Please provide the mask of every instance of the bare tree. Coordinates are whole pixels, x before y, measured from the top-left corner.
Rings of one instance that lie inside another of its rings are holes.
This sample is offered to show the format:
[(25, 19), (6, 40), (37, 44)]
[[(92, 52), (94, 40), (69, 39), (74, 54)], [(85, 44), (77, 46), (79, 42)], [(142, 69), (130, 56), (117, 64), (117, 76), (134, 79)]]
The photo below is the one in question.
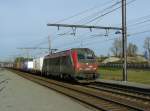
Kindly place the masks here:
[(115, 39), (113, 43), (113, 47), (112, 45), (111, 50), (114, 56), (118, 57), (121, 56), (122, 52), (122, 41), (118, 39)]
[(129, 43), (128, 50), (128, 56), (136, 56), (137, 54), (138, 47), (134, 44), (133, 43)]
[(148, 56), (150, 62), (150, 37), (148, 37), (145, 39), (144, 46), (145, 50), (148, 52), (149, 58)]

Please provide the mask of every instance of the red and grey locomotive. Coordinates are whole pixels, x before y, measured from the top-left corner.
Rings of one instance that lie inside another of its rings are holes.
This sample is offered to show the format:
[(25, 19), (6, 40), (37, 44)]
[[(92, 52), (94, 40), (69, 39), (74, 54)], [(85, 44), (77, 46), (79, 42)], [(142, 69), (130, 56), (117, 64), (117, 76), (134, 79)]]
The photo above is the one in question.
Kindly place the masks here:
[(96, 60), (96, 58), (93, 51), (87, 48), (76, 48), (72, 49), (60, 52), (55, 53), (45, 56), (43, 63), (42, 74), (42, 75), (47, 76), (56, 76), (56, 77), (72, 79), (79, 80), (95, 80), (99, 75), (97, 69), (98, 71), (98, 66)]

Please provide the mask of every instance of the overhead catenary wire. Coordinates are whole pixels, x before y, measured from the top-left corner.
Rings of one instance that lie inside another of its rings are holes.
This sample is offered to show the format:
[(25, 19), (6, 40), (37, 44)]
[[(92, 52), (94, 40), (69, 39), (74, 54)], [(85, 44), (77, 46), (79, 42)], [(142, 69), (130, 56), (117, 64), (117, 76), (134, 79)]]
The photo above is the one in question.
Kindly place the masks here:
[(150, 19), (146, 20), (132, 24), (131, 24), (127, 26), (132, 26), (139, 25), (145, 23), (150, 22)]
[[(127, 27), (128, 30), (139, 29), (138, 27), (141, 27), (139, 28), (143, 27), (142, 28), (146, 26), (149, 26), (150, 24), (146, 24), (144, 23), (150, 22), (150, 15), (148, 14), (149, 15), (144, 15), (144, 16), (132, 19), (127, 21), (128, 22)], [(114, 26), (116, 26), (121, 24), (117, 24)], [(147, 19), (148, 19), (148, 20), (147, 21)]]
[[(97, 40), (99, 41), (96, 40), (95, 42), (91, 41), (93, 42), (89, 42), (84, 44), (81, 44), (85, 46), (90, 45), (95, 45), (95, 43), (101, 43), (114, 40), (120, 37), (119, 35), (119, 37), (111, 38), (104, 40)], [(135, 32), (131, 33), (126, 36), (128, 37), (132, 37), (133, 35), (137, 35), (150, 32), (150, 30), (143, 30), (145, 31)], [(72, 45), (79, 44), (81, 43), (79, 42), (74, 42), (74, 44), (73, 43), (72, 41), (72, 43), (64, 45), (62, 46), (66, 46), (63, 48), (67, 48), (68, 46), (69, 44), (69, 46)], [(113, 35), (113, 34), (112, 33), (112, 35)], [(89, 39), (90, 39), (90, 38), (89, 37)]]
[(64, 18), (54, 23), (58, 23), (63, 22), (67, 20), (69, 20), (76, 17), (88, 12), (92, 10), (100, 7), (100, 6), (104, 6), (112, 2), (113, 1), (115, 0), (110, 0), (102, 4), (94, 6), (90, 8), (84, 10), (71, 16)]
[(131, 0), (134, 1), (136, 0)]
[[(139, 22), (143, 20), (148, 19), (150, 18), (150, 14), (146, 15), (145, 15), (141, 17), (136, 18), (129, 20), (127, 20), (127, 23), (130, 23), (126, 25), (131, 25), (135, 23), (135, 22)], [(122, 24), (115, 24), (112, 26), (117, 26)]]
[[(143, 31), (138, 32), (134, 32), (132, 33), (127, 35), (127, 37), (133, 37), (133, 35), (137, 35), (150, 32), (150, 30), (145, 30)], [(119, 37), (114, 37), (116, 38), (111, 38), (104, 41), (107, 41), (114, 40), (118, 38)], [(94, 45), (93, 42), (89, 42), (89, 43), (83, 45), (88, 45), (93, 44)], [(95, 42), (94, 43), (95, 43), (99, 42), (97, 41)]]
[[(96, 20), (109, 14), (115, 11), (120, 8), (122, 7), (120, 5), (119, 7), (112, 9), (112, 10), (105, 13), (99, 16), (98, 16), (95, 18), (85, 23), (84, 24), (84, 25), (92, 22)], [(107, 10), (105, 9), (109, 9), (114, 7), (115, 6), (116, 6), (122, 2), (120, 1), (119, 1), (114, 4), (108, 7), (101, 11), (102, 12)], [(127, 5), (128, 5), (133, 2), (137, 0), (132, 0), (127, 3)], [(66, 32), (64, 33), (69, 33), (70, 31)]]
[[(78, 15), (80, 15), (84, 13), (86, 13), (86, 11), (90, 11), (90, 9), (93, 9), (97, 7), (93, 7), (89, 9), (87, 9), (74, 15), (64, 19), (60, 20), (61, 21), (59, 22), (64, 21), (68, 19), (72, 18)], [(119, 1), (120, 2), (116, 2), (116, 3), (110, 6), (105, 9), (103, 10), (105, 10), (114, 6), (118, 4), (119, 3), (121, 2)], [(38, 44), (40, 45), (46, 43), (44, 42), (42, 43)], [(110, 2), (110, 1), (103, 4), (104, 5)], [(132, 0), (134, 1), (136, 0)]]
[[(116, 8), (115, 8), (105, 13), (94, 18), (86, 23), (87, 24), (92, 22), (105, 16), (121, 8), (121, 6), (120, 6)], [(137, 0), (132, 0), (128, 2), (127, 5), (129, 5), (131, 3), (136, 1)], [(113, 5), (117, 5), (122, 1), (118, 2), (115, 4)], [(113, 8), (113, 6), (111, 7)], [(97, 23), (98, 23), (98, 22), (97, 21)]]
[(128, 30), (131, 30), (140, 29), (141, 27), (144, 28), (147, 26), (150, 26), (150, 22), (149, 24), (140, 24), (129, 27), (128, 26)]
[[(105, 11), (109, 10), (109, 9), (111, 9), (122, 2), (120, 0), (114, 3), (115, 3), (99, 11), (97, 11), (97, 12), (90, 15), (81, 19), (80, 21), (77, 22), (84, 21), (84, 23), (83, 24), (89, 24), (86, 22), (85, 21), (89, 21), (88, 19), (92, 19), (94, 17), (100, 14), (100, 13), (105, 13)], [(86, 20), (87, 19), (87, 20)]]
[(131, 1), (130, 3), (134, 1), (136, 0)]
[[(84, 35), (87, 36), (83, 38), (72, 42), (66, 43), (63, 44), (63, 47), (65, 46), (70, 46), (71, 45), (78, 44), (82, 41), (84, 40), (84, 42), (88, 40), (89, 41), (91, 41), (91, 39), (95, 38), (99, 39), (98, 38), (106, 37), (107, 36), (106, 33), (102, 33), (104, 34), (96, 35), (88, 35), (90, 36)], [(60, 46), (59, 44), (59, 47), (57, 45), (57, 48), (59, 48), (62, 47), (62, 43)], [(114, 35), (114, 33), (110, 34), (109, 33), (109, 37), (111, 35)]]
[[(101, 14), (101, 15), (96, 17), (89, 21), (84, 24), (86, 24), (90, 23), (102, 17), (104, 17), (104, 16), (113, 12), (122, 7), (120, 6), (116, 8), (103, 14)], [(122, 1), (118, 2), (109, 7), (110, 8), (112, 8), (117, 5), (120, 4), (120, 3)]]
[(146, 15), (145, 15), (141, 17), (136, 18), (129, 20), (128, 19), (128, 23), (132, 23), (136, 21), (136, 22), (140, 21), (144, 19), (150, 18), (150, 14)]
[[(85, 17), (80, 20), (76, 22), (75, 23), (75, 24), (79, 23), (84, 20), (84, 22), (87, 20), (85, 19), (90, 19), (94, 17), (92, 16), (97, 16), (98, 14), (103, 13), (107, 10), (110, 9), (120, 3), (122, 2), (120, 0), (115, 3), (109, 6), (104, 9), (93, 14), (89, 16)], [(72, 30), (70, 30), (68, 31), (61, 34), (61, 35), (65, 35), (69, 34)], [(80, 24), (86, 25), (87, 23), (82, 23)], [(110, 1), (110, 3), (111, 3), (111, 2)]]

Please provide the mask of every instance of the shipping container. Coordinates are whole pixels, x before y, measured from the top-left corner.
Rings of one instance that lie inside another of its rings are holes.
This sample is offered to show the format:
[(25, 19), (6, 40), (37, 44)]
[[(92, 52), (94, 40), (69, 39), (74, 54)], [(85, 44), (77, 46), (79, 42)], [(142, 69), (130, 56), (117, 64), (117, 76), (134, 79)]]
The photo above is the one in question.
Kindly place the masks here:
[(33, 59), (33, 70), (38, 71), (42, 71), (43, 63), (44, 57), (39, 57), (41, 58), (37, 58)]

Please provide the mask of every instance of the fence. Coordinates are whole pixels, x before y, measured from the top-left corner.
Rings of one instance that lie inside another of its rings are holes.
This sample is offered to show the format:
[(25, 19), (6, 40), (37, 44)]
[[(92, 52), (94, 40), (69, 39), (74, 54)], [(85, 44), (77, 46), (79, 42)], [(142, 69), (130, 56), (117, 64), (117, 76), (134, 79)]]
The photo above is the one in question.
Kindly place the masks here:
[[(127, 68), (140, 69), (150, 69), (150, 64), (127, 64)], [(122, 64), (114, 63), (116, 64), (112, 63), (108, 63), (106, 64), (99, 64), (100, 67), (107, 67), (118, 68), (122, 68), (123, 67)]]

